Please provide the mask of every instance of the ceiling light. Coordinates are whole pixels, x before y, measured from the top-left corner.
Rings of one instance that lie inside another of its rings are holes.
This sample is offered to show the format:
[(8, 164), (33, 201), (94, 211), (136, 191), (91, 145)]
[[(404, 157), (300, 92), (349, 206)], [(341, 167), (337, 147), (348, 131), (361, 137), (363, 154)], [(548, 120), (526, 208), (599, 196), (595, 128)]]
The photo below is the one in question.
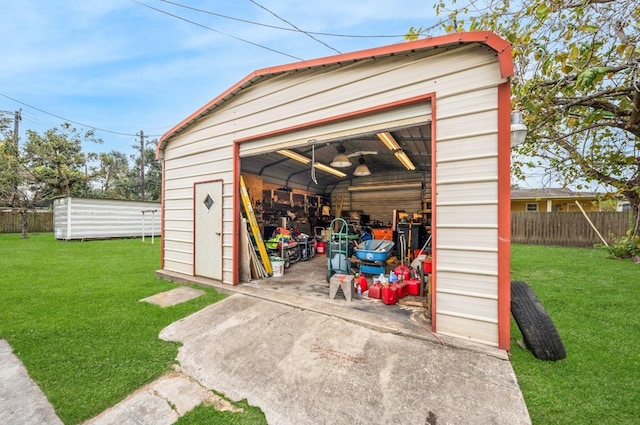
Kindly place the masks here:
[(340, 177), (345, 177), (348, 176), (344, 173), (340, 171), (330, 167), (324, 164), (315, 162), (317, 163), (314, 164), (317, 169), (318, 169), (334, 175)]
[(513, 112), (511, 115), (511, 125), (510, 129), (511, 137), (511, 146), (514, 147), (524, 143), (527, 133), (527, 126), (523, 122), (522, 113), (518, 112)]
[(351, 166), (352, 164), (348, 157), (347, 157), (345, 153), (345, 149), (342, 145), (338, 145), (336, 148), (338, 152), (338, 153), (333, 159), (330, 165), (333, 167), (340, 168), (346, 168)]
[(398, 150), (393, 153), (396, 157), (403, 165), (407, 170), (412, 171), (416, 169), (416, 167), (404, 151), (400, 150)]
[(392, 135), (388, 132), (381, 132), (383, 133), (378, 133), (376, 134), (378, 138), (382, 141), (389, 150), (394, 151), (400, 149), (400, 147), (395, 140)]
[(312, 160), (302, 155), (290, 150), (279, 150), (275, 152), (294, 160), (295, 160), (304, 164), (308, 164)]
[(376, 133), (376, 136), (383, 142), (388, 149), (392, 151), (396, 157), (402, 164), (407, 170), (412, 171), (416, 169), (416, 167), (406, 154), (400, 147), (393, 137), (389, 132)]
[(354, 171), (353, 175), (356, 176), (367, 176), (371, 174), (371, 173), (368, 167), (365, 163), (364, 157), (360, 157), (359, 160), (359, 164)]

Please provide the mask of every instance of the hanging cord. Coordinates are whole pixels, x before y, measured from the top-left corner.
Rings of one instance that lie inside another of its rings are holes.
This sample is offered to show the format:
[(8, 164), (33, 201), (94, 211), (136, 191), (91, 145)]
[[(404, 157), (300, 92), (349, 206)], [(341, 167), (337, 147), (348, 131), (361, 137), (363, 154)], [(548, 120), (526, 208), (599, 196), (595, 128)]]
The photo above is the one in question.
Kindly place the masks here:
[(313, 144), (312, 147), (312, 153), (311, 172), (311, 178), (313, 182), (317, 185), (318, 183), (316, 178), (315, 159), (315, 144)]

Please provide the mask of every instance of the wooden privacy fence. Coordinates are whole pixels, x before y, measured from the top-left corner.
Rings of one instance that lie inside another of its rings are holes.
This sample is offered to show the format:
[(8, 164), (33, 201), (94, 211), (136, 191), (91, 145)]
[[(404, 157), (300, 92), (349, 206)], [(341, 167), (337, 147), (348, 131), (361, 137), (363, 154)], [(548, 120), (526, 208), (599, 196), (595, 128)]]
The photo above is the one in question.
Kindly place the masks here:
[[(29, 211), (27, 215), (29, 227), (29, 233), (36, 233), (53, 232), (53, 211)], [(9, 211), (0, 211), (0, 232), (5, 233), (21, 233), (22, 231), (20, 213)]]
[[(582, 213), (578, 212), (512, 212), (511, 217), (511, 243), (576, 246), (591, 246), (602, 242)], [(625, 235), (630, 226), (631, 212), (588, 212), (587, 216), (609, 244)]]
[[(576, 246), (591, 246), (601, 242), (595, 231), (591, 227), (581, 212), (546, 212), (542, 213), (526, 212), (512, 212), (511, 217), (511, 239), (512, 243)], [(630, 226), (631, 212), (589, 212), (587, 215), (604, 238), (610, 243), (625, 235)], [(53, 232), (53, 211), (48, 211), (28, 211), (29, 233)], [(21, 219), (18, 213), (3, 210), (0, 214), (0, 233), (21, 233)]]

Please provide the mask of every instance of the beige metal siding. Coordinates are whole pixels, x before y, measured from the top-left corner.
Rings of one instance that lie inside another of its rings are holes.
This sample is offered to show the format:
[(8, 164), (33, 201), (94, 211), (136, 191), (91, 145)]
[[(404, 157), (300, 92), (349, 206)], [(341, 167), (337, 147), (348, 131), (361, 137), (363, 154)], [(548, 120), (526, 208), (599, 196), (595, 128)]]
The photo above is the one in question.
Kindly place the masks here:
[[(302, 71), (267, 80), (243, 90), (210, 115), (169, 141), (165, 154), (165, 269), (192, 274), (192, 207), (189, 192), (195, 182), (219, 178), (224, 180), (224, 282), (232, 281), (233, 236), (232, 195), (232, 141), (276, 131), (430, 93), (436, 93), (437, 177), (434, 196), (437, 210), (437, 275), (436, 314), (438, 331), (496, 345), (498, 337), (497, 315), (497, 85), (502, 83), (495, 53), (485, 46), (466, 45), (443, 52), (415, 53), (409, 58), (403, 55), (361, 61), (355, 64)], [(430, 122), (431, 108), (425, 102), (376, 114), (252, 142), (241, 145), (241, 157), (289, 146), (304, 145), (309, 138), (326, 140), (388, 127)]]
[(450, 80), (458, 84), (449, 94), (438, 89), (436, 125), (436, 173), (435, 177), (436, 239), (436, 323), (438, 332), (458, 336), (493, 345), (498, 345), (498, 193), (497, 86), (500, 82), (496, 63), (483, 66), (483, 70), (475, 73), (473, 79), (468, 71), (459, 72)]

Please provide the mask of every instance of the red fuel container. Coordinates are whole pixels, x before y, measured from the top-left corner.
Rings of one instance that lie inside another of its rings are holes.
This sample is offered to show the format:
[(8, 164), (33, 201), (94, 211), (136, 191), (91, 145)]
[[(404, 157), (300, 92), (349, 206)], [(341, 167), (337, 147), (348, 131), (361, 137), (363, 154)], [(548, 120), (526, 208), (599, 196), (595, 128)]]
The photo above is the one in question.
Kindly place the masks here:
[(367, 279), (363, 274), (359, 274), (357, 279), (357, 283), (359, 283), (361, 288), (361, 290), (363, 293), (368, 290), (368, 283)]
[(420, 279), (410, 279), (403, 282), (407, 284), (407, 289), (408, 295), (413, 295), (417, 296), (420, 295)]
[(397, 290), (397, 295), (398, 299), (401, 299), (407, 295), (408, 295), (408, 286), (407, 281), (399, 281), (394, 284), (396, 286)]
[(402, 280), (406, 280), (410, 279), (410, 268), (405, 265), (401, 264), (394, 269), (394, 274), (399, 277), (398, 278), (402, 277)]
[(369, 298), (371, 298), (380, 299), (381, 297), (382, 285), (379, 283), (374, 283), (368, 290), (368, 294)]
[(397, 303), (398, 299), (398, 294), (396, 285), (387, 285), (382, 287), (382, 302), (387, 305), (392, 305)]

